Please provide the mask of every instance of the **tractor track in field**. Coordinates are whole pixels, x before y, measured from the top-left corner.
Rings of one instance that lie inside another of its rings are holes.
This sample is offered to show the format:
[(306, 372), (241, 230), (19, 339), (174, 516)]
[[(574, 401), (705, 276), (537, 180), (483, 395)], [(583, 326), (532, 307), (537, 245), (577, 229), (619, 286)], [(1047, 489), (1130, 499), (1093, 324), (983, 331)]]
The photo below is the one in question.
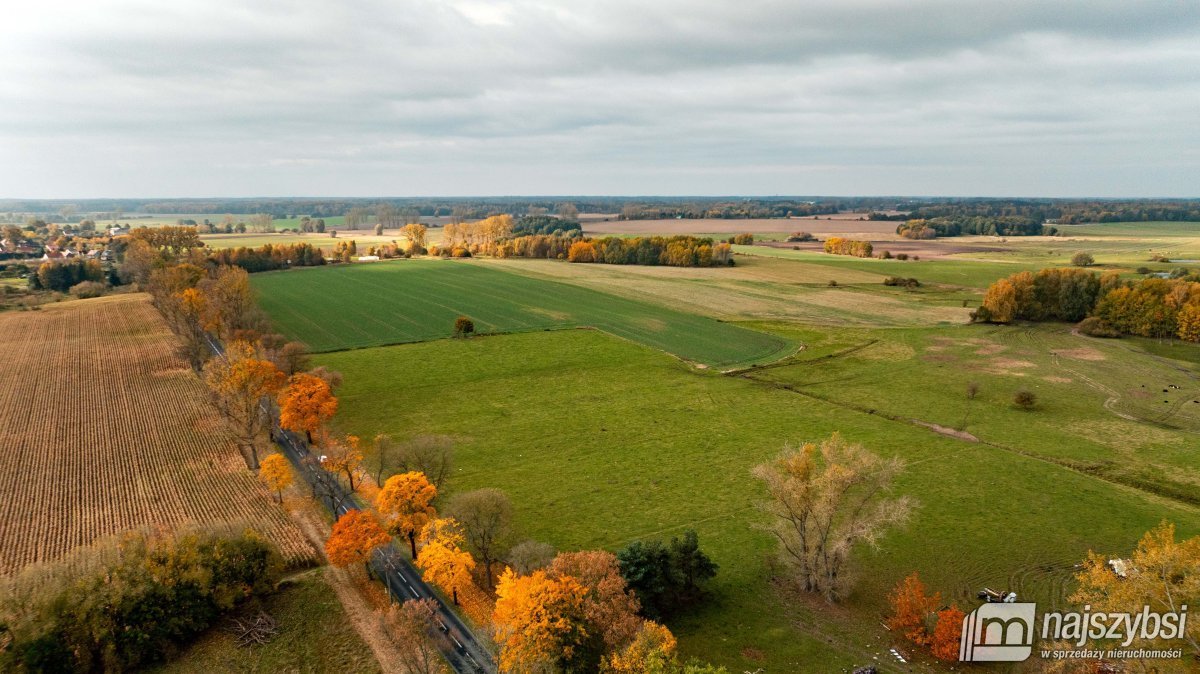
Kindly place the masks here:
[[(1098, 480), (1119, 489), (1136, 493), (1148, 499), (1166, 501), (1178, 507), (1200, 512), (1200, 496), (1193, 500), (1181, 498), (1175, 495), (1147, 490), (1141, 486), (1116, 479), (1098, 470), (1092, 470), (1065, 460), (1058, 460), (1015, 447), (978, 438), (973, 444), (987, 446), (1060, 468)], [(843, 408), (851, 411), (874, 416), (893, 422), (925, 429), (933, 433), (971, 443), (967, 439), (941, 433), (919, 420), (893, 414), (877, 409), (839, 401), (806, 391), (800, 390), (797, 386), (754, 377), (754, 370), (728, 374), (761, 386), (783, 391)], [(1134, 421), (1145, 421), (1135, 418)]]

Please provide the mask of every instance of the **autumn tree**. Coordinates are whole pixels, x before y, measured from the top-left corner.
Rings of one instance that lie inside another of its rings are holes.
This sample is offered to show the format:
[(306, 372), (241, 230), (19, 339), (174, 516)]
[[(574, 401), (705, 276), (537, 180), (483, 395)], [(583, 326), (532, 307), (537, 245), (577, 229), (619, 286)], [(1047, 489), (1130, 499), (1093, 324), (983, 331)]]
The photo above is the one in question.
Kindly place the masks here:
[(471, 574), (477, 564), (470, 553), (462, 549), (464, 538), (461, 525), (452, 518), (431, 519), (421, 530), (421, 547), (416, 558), (416, 565), (422, 572), (423, 578), (452, 596), (454, 603), (458, 605), (458, 593), (460, 588), (465, 589), (473, 583)]
[(454, 335), (457, 337), (466, 337), (475, 332), (475, 326), (472, 320), (465, 316), (460, 316), (456, 318), (454, 325)]
[(350, 510), (336, 521), (329, 537), (325, 544), (325, 551), (330, 563), (343, 568), (352, 564), (367, 562), (374, 550), (387, 544), (391, 539), (374, 514), (368, 511), (358, 510)]
[(314, 442), (314, 435), (322, 430), (325, 423), (337, 412), (338, 404), (328, 383), (319, 377), (304, 373), (298, 373), (290, 376), (286, 387), (279, 396), (280, 416), (280, 425), (285, 429), (297, 432), (304, 432), (309, 443)]
[(356, 436), (348, 435), (344, 437), (330, 440), (325, 444), (322, 465), (329, 472), (345, 477), (351, 492), (355, 491), (358, 487), (363, 471), (362, 465), (363, 457), (360, 447), (360, 439)]
[(432, 504), (438, 490), (431, 484), (423, 473), (412, 471), (405, 473), (391, 476), (385, 483), (376, 497), (375, 506), (386, 519), (388, 528), (393, 534), (408, 537), (413, 559), (417, 559), (416, 538), (423, 528), (436, 514)]
[(499, 663), (501, 671), (524, 672), (553, 668), (558, 671), (586, 671), (586, 664), (596, 656), (594, 639), (587, 631), (583, 600), (588, 590), (572, 577), (551, 577), (544, 571), (536, 571), (526, 576), (519, 576), (507, 569), (499, 579), (493, 619), (496, 630), (496, 642), (500, 647)]
[(503, 491), (493, 488), (484, 488), (479, 490), (457, 493), (450, 501), (447, 510), (462, 526), (466, 541), (482, 561), (485, 586), (490, 590), (493, 586), (492, 568), (505, 552), (512, 536), (513, 509), (510, 501)]
[(198, 286), (208, 299), (208, 314), (206, 318), (206, 328), (225, 339), (229, 339), (240, 332), (247, 331), (260, 331), (265, 325), (265, 319), (255, 300), (246, 270), (236, 266), (221, 266), (212, 276), (201, 281)]
[[(1177, 542), (1174, 525), (1164, 521), (1143, 536), (1119, 575), (1107, 564), (1112, 555), (1101, 555), (1090, 551), (1077, 578), (1080, 586), (1071, 597), (1072, 602), (1091, 605), (1093, 612), (1117, 612), (1140, 613), (1145, 606), (1155, 613), (1180, 612), (1184, 605), (1200, 605), (1200, 536)], [(1200, 657), (1200, 621), (1190, 622), (1183, 636), (1194, 657)], [(1142, 639), (1136, 639), (1128, 648), (1165, 648), (1163, 643), (1155, 644)]]
[(650, 672), (664, 672), (671, 671), (671, 665), (675, 659), (676, 640), (667, 627), (652, 621), (642, 621), (633, 639), (624, 648), (612, 653), (605, 661), (601, 671), (607, 674), (644, 674)]
[(263, 459), (260, 467), (259, 478), (271, 491), (277, 493), (278, 501), (282, 504), (282, 491), (292, 483), (293, 479), (291, 468), (287, 459), (282, 454), (274, 453)]
[(448, 670), (432, 636), (436, 620), (436, 603), (434, 599), (407, 600), (402, 604), (391, 604), (387, 610), (381, 614), (381, 625), (398, 649), (398, 653), (405, 672), (412, 674), (447, 674)]
[(451, 470), (453, 459), (453, 442), (451, 438), (441, 435), (418, 435), (399, 445), (394, 454), (395, 466), (399, 471), (410, 472), (414, 471), (422, 473), (436, 489), (441, 490)]
[(888, 498), (893, 482), (905, 465), (900, 458), (883, 459), (856, 443), (850, 443), (836, 433), (818, 444), (807, 443), (798, 449), (788, 448), (776, 459), (755, 467), (752, 474), (765, 484), (769, 497), (760, 507), (772, 519), (768, 529), (778, 538), (781, 558), (793, 570), (796, 580), (805, 591), (822, 594), (829, 602), (843, 598), (851, 585), (850, 560), (855, 547), (862, 543), (877, 548), (879, 540), (890, 528), (904, 524), (910, 517), (914, 505), (911, 497)]
[(238, 340), (227, 344), (224, 357), (212, 358), (204, 368), (205, 381), (217, 398), (217, 405), (224, 415), (232, 421), (238, 432), (239, 440), (243, 448), (248, 450), (253, 469), (259, 468), (258, 451), (259, 437), (269, 418), (263, 404), (264, 399), (277, 393), (284, 385), (284, 376), (272, 362), (263, 358), (251, 343)]
[(606, 551), (582, 551), (559, 554), (547, 569), (548, 575), (558, 578), (575, 578), (587, 591), (583, 601), (583, 609), (589, 632), (601, 636), (607, 652), (616, 652), (632, 642), (643, 622), (638, 613), (640, 607), (633, 593), (628, 590), (615, 555)]
[(965, 613), (954, 604), (937, 612), (937, 618), (930, 646), (931, 654), (938, 659), (949, 662), (957, 662), (959, 658), (961, 637)]
[(412, 223), (413, 224), (407, 224), (401, 228), (401, 234), (408, 240), (410, 252), (417, 253), (423, 251), (426, 247), (426, 241), (428, 228), (425, 225)]
[(920, 646), (931, 645), (933, 636), (929, 633), (927, 625), (931, 615), (935, 614), (941, 601), (940, 593), (926, 595), (926, 587), (915, 571), (899, 583), (888, 597), (889, 604), (892, 608), (892, 614), (888, 619), (886, 624), (890, 629), (898, 631), (908, 640)]

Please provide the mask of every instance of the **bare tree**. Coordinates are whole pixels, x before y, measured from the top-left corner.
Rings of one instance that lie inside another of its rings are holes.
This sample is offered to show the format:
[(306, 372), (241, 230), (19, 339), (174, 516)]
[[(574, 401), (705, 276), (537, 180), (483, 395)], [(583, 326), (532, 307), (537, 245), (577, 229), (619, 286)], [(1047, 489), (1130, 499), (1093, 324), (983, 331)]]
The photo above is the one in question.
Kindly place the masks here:
[(453, 454), (453, 443), (449, 437), (438, 435), (419, 435), (400, 445), (395, 454), (396, 468), (403, 472), (415, 471), (423, 473), (440, 492), (451, 467)]
[(557, 205), (556, 211), (559, 217), (565, 220), (574, 221), (578, 220), (579, 213), (578, 209), (574, 203), (565, 202)]
[(375, 207), (375, 212), (377, 223), (385, 229), (392, 229), (399, 227), (400, 218), (395, 207), (386, 203), (381, 203)]
[(466, 539), (483, 563), (482, 569), (486, 586), (490, 589), (493, 585), (492, 568), (504, 553), (512, 535), (513, 508), (509, 499), (503, 491), (495, 488), (485, 488), (459, 493), (452, 498), (447, 510), (463, 527)]
[(518, 575), (527, 575), (536, 570), (549, 566), (556, 556), (556, 551), (554, 547), (546, 543), (532, 540), (525, 540), (511, 548), (505, 560)]
[(262, 213), (251, 216), (249, 224), (250, 229), (256, 232), (267, 233), (275, 231), (273, 216), (267, 213)]
[(822, 594), (828, 601), (836, 601), (845, 596), (852, 583), (847, 567), (854, 549), (860, 542), (877, 548), (879, 540), (888, 529), (904, 524), (910, 517), (915, 504), (910, 497), (886, 498), (896, 476), (903, 470), (904, 464), (900, 458), (883, 459), (858, 444), (849, 443), (836, 433), (818, 445), (809, 442), (799, 449), (786, 448), (778, 458), (755, 467), (751, 473), (766, 485), (770, 498), (759, 507), (772, 517), (768, 528), (779, 540), (782, 560), (795, 571), (796, 580), (805, 591)]
[(365, 223), (369, 217), (367, 209), (363, 207), (356, 206), (351, 208), (346, 214), (344, 220), (346, 228), (353, 230), (357, 230), (359, 226)]
[(399, 648), (399, 655), (404, 670), (410, 674), (443, 674), (448, 671), (433, 640), (436, 611), (434, 600), (430, 599), (408, 600), (401, 605), (394, 604), (381, 614), (381, 623), (384, 630)]
[(371, 473), (377, 485), (382, 486), (385, 472), (390, 473), (390, 469), (397, 463), (395, 455), (399, 447), (388, 434), (377, 434), (373, 440), (374, 451), (369, 461), (364, 461)]

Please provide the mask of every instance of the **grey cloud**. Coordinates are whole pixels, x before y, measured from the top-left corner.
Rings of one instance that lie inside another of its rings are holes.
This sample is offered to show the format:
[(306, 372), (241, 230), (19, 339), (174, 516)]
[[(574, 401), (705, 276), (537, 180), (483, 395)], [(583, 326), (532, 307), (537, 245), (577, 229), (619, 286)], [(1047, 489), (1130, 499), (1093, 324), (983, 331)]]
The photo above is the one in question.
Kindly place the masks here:
[(1200, 14), (1181, 2), (996, 2), (851, 0), (836, 3), (679, 1), (351, 2), (125, 1), (25, 7), (13, 18), (15, 38), (0, 44), (0, 186), (7, 196), (176, 195), (231, 194), (751, 193), (1192, 194), (1200, 135), (1193, 122), (1200, 100)]

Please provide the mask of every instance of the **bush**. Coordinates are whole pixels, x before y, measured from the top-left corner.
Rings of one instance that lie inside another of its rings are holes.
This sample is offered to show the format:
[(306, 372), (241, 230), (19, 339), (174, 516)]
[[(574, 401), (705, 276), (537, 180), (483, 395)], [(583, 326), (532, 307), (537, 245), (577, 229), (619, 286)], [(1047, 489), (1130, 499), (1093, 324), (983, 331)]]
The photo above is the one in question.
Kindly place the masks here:
[(0, 671), (124, 671), (140, 669), (161, 660), (245, 600), (271, 591), (279, 570), (279, 557), (271, 545), (252, 531), (238, 533), (202, 531), (167, 535), (127, 534), (103, 547), (96, 546), (48, 567), (37, 568), (5, 583), (0, 592), (0, 624), (6, 628), (6, 647), (0, 650)]
[(803, 232), (795, 232), (786, 239), (787, 242), (808, 242), (815, 241), (815, 237), (810, 233), (801, 231)]
[(1102, 338), (1118, 338), (1121, 336), (1120, 332), (1100, 317), (1087, 317), (1079, 323), (1077, 327), (1080, 333), (1088, 336)]
[(465, 316), (460, 316), (455, 320), (454, 329), (454, 333), (456, 337), (465, 337), (475, 332), (475, 327), (472, 320)]
[(905, 278), (896, 276), (886, 277), (882, 285), (889, 286), (911, 288), (920, 287), (921, 285), (917, 279), (913, 278)]
[(827, 284), (830, 287), (838, 287), (839, 285), (838, 281), (834, 280), (829, 280)]
[(471, 252), (467, 248), (463, 247), (454, 247), (450, 252), (450, 256), (456, 258), (471, 258)]
[(75, 285), (70, 288), (70, 293), (79, 299), (83, 299), (99, 297), (103, 295), (106, 289), (105, 284), (97, 281), (85, 281)]
[(752, 234), (746, 233), (740, 233), (728, 240), (729, 243), (739, 245), (752, 245), (754, 242), (754, 238)]
[(1071, 262), (1073, 266), (1085, 267), (1092, 266), (1095, 262), (1093, 256), (1085, 252), (1078, 252), (1072, 257)]
[(1014, 405), (1019, 409), (1027, 411), (1033, 410), (1037, 405), (1037, 397), (1035, 393), (1026, 389), (1020, 389), (1014, 394), (1013, 401)]
[(382, 236), (384, 229), (383, 223), (380, 223), (375, 225), (374, 230), (374, 234), (377, 236)]
[(1148, 267), (1144, 266), (1140, 266), (1134, 271), (1140, 275), (1148, 275), (1154, 272)]
[(902, 261), (906, 261), (909, 259), (909, 255), (906, 253), (900, 253), (895, 256), (895, 259)]
[(889, 250), (885, 250), (880, 253), (879, 258), (882, 259), (892, 259), (893, 255)]

